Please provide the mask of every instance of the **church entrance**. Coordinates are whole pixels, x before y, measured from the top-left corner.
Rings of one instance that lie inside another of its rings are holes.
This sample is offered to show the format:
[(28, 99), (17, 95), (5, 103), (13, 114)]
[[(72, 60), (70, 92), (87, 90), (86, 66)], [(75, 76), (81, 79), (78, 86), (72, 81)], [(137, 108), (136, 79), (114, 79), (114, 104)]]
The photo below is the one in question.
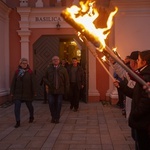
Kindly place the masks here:
[(37, 84), (37, 100), (46, 100), (46, 94), (44, 89), (44, 85), (42, 81), (42, 77), (44, 76), (46, 69), (51, 62), (51, 60), (54, 55), (58, 55), (60, 57), (60, 61), (64, 59), (70, 64), (73, 57), (77, 57), (78, 60), (80, 65), (82, 66), (85, 71), (86, 83), (85, 82), (86, 87), (81, 91), (81, 101), (87, 102), (87, 91), (88, 87), (87, 89), (88, 82), (87, 84), (88, 78), (87, 70), (88, 66), (87, 55), (85, 48), (85, 47), (81, 41), (74, 35), (58, 36), (52, 35), (42, 35), (33, 45), (33, 52), (34, 50), (33, 61), (34, 65), (33, 69), (35, 73)]

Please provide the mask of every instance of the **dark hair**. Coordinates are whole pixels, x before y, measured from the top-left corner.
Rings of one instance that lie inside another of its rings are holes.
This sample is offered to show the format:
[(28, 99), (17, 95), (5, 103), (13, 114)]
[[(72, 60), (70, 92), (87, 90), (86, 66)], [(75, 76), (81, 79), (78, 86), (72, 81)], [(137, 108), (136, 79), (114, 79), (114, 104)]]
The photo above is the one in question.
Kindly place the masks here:
[(72, 60), (75, 59), (73, 60), (77, 60), (77, 58), (75, 57), (73, 57)]
[(131, 53), (129, 57), (131, 59), (136, 61), (138, 58), (139, 51), (135, 51), (131, 52)]
[(142, 60), (145, 61), (146, 61), (147, 64), (150, 65), (150, 50), (145, 50), (140, 52), (139, 53), (139, 54)]
[(130, 59), (130, 56), (126, 56), (125, 59)]

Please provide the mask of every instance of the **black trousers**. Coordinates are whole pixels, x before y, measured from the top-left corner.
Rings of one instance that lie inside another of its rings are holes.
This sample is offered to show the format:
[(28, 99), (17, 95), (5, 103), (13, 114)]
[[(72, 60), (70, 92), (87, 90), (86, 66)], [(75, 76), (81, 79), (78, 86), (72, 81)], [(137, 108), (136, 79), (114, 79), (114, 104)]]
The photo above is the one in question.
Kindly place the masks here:
[(79, 107), (79, 100), (80, 94), (80, 90), (77, 85), (77, 83), (70, 83), (70, 99), (71, 107), (75, 109), (78, 109)]
[[(14, 109), (16, 121), (20, 121), (20, 112), (22, 101), (20, 100), (15, 100), (14, 102), (15, 106)], [(25, 101), (25, 103), (29, 111), (29, 118), (34, 118), (34, 109), (32, 103), (32, 101)]]
[(118, 103), (121, 108), (124, 108), (125, 107), (124, 103), (125, 97), (124, 93), (119, 89), (121, 88), (117, 88), (118, 94)]
[(137, 137), (138, 149), (139, 150), (150, 150), (150, 136), (147, 130), (136, 130)]

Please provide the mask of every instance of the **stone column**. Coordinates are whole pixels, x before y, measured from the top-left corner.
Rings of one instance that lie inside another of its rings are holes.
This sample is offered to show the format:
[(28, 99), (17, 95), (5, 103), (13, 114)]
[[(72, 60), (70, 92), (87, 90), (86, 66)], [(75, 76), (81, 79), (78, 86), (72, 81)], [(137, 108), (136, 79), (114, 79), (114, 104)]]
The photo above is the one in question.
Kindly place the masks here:
[[(113, 82), (111, 78), (109, 76), (109, 88), (106, 93), (106, 99), (108, 102), (109, 100), (111, 104), (115, 104), (118, 100), (118, 94), (117, 90), (113, 84)], [(111, 32), (109, 36), (108, 34), (109, 38), (109, 47), (115, 47), (115, 33), (114, 26), (111, 28)], [(109, 71), (113, 76), (114, 72), (114, 69), (111, 67), (109, 67)]]
[(98, 90), (96, 88), (96, 58), (92, 55), (90, 51), (88, 51), (89, 55), (89, 86), (88, 97), (89, 101), (92, 101), (90, 102), (95, 101), (100, 101), (100, 94)]
[(24, 57), (28, 59), (29, 61), (29, 37), (31, 33), (31, 31), (29, 30), (24, 31), (20, 30), (18, 30), (18, 34), (21, 38), (21, 42), (20, 40), (21, 44), (21, 58)]
[(32, 8), (26, 7), (22, 8), (17, 8), (17, 12), (19, 13), (21, 17), (21, 21), (19, 22), (20, 28), (21, 29), (17, 31), (19, 36), (21, 37), (21, 42), (20, 40), (21, 44), (21, 57), (25, 57), (25, 58), (29, 59), (29, 37), (31, 33), (31, 31), (29, 29), (29, 15), (31, 10), (30, 9)]

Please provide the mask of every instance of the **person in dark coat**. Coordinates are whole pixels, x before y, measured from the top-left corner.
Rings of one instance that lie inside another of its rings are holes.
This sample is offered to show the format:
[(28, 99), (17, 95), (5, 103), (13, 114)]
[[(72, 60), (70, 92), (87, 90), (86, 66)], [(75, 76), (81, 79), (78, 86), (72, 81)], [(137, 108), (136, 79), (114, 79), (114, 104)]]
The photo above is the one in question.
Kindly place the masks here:
[[(134, 87), (135, 88), (129, 88), (126, 81), (122, 81), (124, 82), (120, 82), (119, 86), (124, 93), (128, 96), (132, 98), (131, 111), (129, 117), (129, 125), (133, 130), (135, 138), (138, 144), (137, 150), (150, 150), (150, 98), (148, 94), (141, 84), (137, 81)], [(138, 61), (137, 59), (138, 67), (138, 73), (141, 78), (146, 82), (150, 82), (150, 50), (146, 50), (146, 51), (139, 52)], [(115, 86), (118, 86), (118, 81), (115, 81)]]
[[(68, 71), (69, 64), (68, 61), (66, 59), (62, 59), (60, 64), (67, 69), (67, 73)], [(63, 100), (68, 101), (69, 99), (68, 98), (68, 94), (70, 93), (65, 93), (63, 96)]]
[[(125, 111), (125, 106), (124, 102), (126, 97), (125, 96), (123, 92), (118, 88), (117, 87), (118, 95), (118, 99), (117, 106), (119, 106), (122, 110), (122, 114), (124, 115), (123, 111)], [(114, 78), (117, 80), (121, 81), (122, 80), (118, 75), (118, 73), (117, 75), (114, 71)]]
[(82, 89), (83, 89), (85, 81), (84, 72), (83, 68), (80, 66), (79, 65), (77, 60), (78, 59), (74, 57), (73, 59), (72, 57), (72, 63), (68, 69), (69, 76), (70, 82), (70, 107), (71, 111), (73, 108), (75, 112), (77, 111), (79, 107), (80, 91)]
[(62, 59), (61, 61), (61, 65), (67, 69), (68, 72), (68, 70), (69, 64), (67, 60), (66, 59)]
[(17, 128), (20, 126), (20, 113), (21, 103), (24, 102), (25, 102), (27, 107), (29, 111), (29, 123), (32, 123), (34, 119), (34, 109), (32, 103), (33, 100), (36, 95), (36, 91), (35, 78), (33, 73), (28, 64), (28, 60), (25, 58), (20, 59), (20, 60), (18, 68), (15, 72), (12, 82), (10, 90), (11, 95), (15, 105), (14, 112), (15, 112), (16, 124), (14, 127)]
[(40, 83), (40, 86), (43, 86), (44, 98), (44, 102), (42, 103), (46, 104), (47, 102), (47, 95), (46, 86), (44, 82), (43, 81), (43, 76), (42, 79)]
[(52, 118), (51, 123), (59, 123), (60, 116), (62, 104), (63, 96), (68, 90), (69, 92), (69, 80), (68, 73), (65, 67), (64, 67), (60, 64), (60, 60), (58, 56), (53, 56), (52, 59), (52, 64), (48, 67), (44, 77), (43, 80), (46, 85), (47, 89), (48, 88), (47, 92), (48, 94), (48, 98), (49, 106)]

